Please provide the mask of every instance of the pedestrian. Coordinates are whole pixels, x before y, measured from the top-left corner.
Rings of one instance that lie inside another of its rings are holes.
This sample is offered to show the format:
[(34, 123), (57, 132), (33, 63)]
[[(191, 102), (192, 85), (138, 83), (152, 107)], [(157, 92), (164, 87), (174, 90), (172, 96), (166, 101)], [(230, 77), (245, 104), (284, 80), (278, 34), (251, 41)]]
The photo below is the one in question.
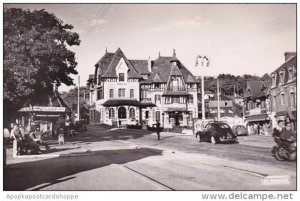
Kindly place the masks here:
[(19, 128), (17, 124), (12, 124), (13, 127), (11, 131), (11, 137), (13, 140), (13, 155), (15, 156), (20, 154), (22, 141), (22, 136), (20, 132)]
[(119, 126), (121, 129), (121, 120), (119, 120)]
[(157, 140), (160, 140), (160, 124), (158, 120), (156, 124)]
[(253, 127), (254, 131), (253, 133), (255, 134), (259, 134), (258, 131), (258, 125), (256, 124), (255, 123)]
[(65, 144), (64, 136), (64, 132), (63, 125), (61, 125), (59, 129), (58, 127), (57, 135), (58, 133), (58, 141), (59, 145), (64, 144)]

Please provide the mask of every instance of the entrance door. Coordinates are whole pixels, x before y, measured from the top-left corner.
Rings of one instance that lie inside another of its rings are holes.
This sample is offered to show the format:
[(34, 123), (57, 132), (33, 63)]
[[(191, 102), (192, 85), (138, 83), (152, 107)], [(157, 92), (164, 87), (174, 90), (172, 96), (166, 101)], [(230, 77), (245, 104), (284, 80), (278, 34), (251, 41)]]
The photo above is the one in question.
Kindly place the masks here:
[(175, 122), (175, 126), (178, 126), (179, 124), (179, 114), (177, 113), (176, 112), (174, 116)]
[(118, 110), (118, 118), (121, 119), (126, 119), (126, 109), (124, 107), (120, 107)]

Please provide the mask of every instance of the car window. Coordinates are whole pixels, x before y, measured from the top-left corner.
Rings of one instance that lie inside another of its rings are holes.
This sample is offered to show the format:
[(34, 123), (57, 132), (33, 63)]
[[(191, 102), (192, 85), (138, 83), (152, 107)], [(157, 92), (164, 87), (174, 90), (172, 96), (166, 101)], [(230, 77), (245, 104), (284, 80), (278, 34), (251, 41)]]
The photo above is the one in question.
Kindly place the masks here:
[(205, 127), (206, 129), (210, 129), (211, 127), (210, 123), (209, 125), (208, 123)]
[(229, 126), (225, 124), (220, 124), (219, 127), (222, 128), (227, 128), (225, 129), (229, 128)]
[(226, 129), (231, 128), (226, 124), (217, 124), (215, 125), (217, 129)]

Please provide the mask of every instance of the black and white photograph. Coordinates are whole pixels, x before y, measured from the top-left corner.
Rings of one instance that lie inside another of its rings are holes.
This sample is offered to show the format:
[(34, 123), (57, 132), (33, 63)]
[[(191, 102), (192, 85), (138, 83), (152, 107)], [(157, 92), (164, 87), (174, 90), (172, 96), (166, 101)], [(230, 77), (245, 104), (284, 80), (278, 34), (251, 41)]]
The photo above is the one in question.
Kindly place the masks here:
[[(209, 191), (208, 196), (216, 191), (233, 192), (275, 192), (273, 200), (292, 200), (292, 194), (297, 192), (297, 3), (180, 3), (25, 3), (9, 3), (3, 3), (3, 68), (2, 72), (3, 116), (3, 186), (3, 192), (28, 191), (61, 192), (68, 191), (146, 191)], [(203, 196), (198, 199), (217, 199)]]

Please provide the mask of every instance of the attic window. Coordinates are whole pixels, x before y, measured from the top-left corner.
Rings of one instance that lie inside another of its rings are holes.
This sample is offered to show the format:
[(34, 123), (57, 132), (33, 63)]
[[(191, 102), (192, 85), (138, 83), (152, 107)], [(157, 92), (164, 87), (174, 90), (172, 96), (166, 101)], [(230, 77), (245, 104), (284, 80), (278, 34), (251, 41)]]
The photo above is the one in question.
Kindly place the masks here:
[(283, 69), (282, 72), (281, 70), (279, 74), (280, 76), (280, 82), (278, 83), (283, 84), (284, 84), (284, 80), (285, 72)]
[(276, 73), (272, 74), (272, 86), (276, 86), (276, 74), (274, 74)]
[(292, 66), (288, 68), (288, 79), (289, 81), (293, 80), (294, 76), (294, 69)]
[(119, 82), (124, 82), (125, 78), (124, 80), (124, 73), (119, 73)]

